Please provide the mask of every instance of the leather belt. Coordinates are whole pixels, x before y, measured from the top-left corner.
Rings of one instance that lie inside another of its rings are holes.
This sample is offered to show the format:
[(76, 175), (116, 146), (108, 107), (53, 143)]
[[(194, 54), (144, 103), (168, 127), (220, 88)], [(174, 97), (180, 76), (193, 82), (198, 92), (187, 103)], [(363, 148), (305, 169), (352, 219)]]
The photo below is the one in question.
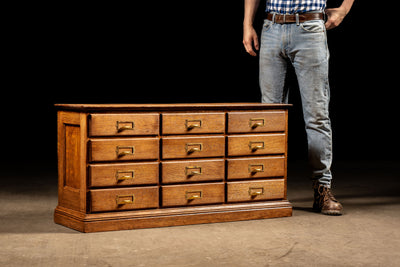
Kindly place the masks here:
[[(267, 15), (267, 19), (274, 22), (279, 24), (300, 23), (311, 20), (324, 20), (324, 14), (322, 13), (305, 13), (299, 14), (301, 13), (295, 14), (276, 14), (268, 13)], [(296, 18), (298, 15), (298, 21)]]

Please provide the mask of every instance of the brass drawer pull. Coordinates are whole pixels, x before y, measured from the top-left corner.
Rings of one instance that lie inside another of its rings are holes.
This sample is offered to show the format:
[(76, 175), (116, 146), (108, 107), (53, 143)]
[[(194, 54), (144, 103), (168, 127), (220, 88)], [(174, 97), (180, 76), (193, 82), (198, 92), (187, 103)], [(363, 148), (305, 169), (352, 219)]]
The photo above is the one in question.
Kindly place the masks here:
[(134, 130), (134, 122), (132, 121), (118, 121), (117, 120), (116, 125), (117, 132), (119, 132), (127, 130)]
[(193, 129), (194, 128), (201, 128), (202, 124), (202, 120), (185, 120), (185, 127), (189, 130)]
[(199, 190), (195, 191), (186, 191), (185, 193), (185, 197), (187, 200), (191, 200), (200, 199), (202, 198), (203, 194), (202, 190)]
[(264, 172), (264, 168), (265, 168), (264, 164), (249, 164), (248, 167), (248, 171), (253, 174), (259, 172)]
[(249, 149), (253, 151), (255, 151), (259, 149), (263, 149), (265, 148), (265, 144), (264, 141), (250, 141), (249, 144)]
[(262, 187), (249, 187), (249, 188), (248, 192), (251, 197), (255, 197), (259, 195), (263, 195), (264, 193), (264, 188)]
[(265, 119), (263, 118), (250, 118), (249, 122), (249, 126), (253, 129), (254, 129), (260, 126), (264, 126), (265, 124)]
[(116, 198), (116, 204), (118, 205), (133, 204), (135, 199), (134, 194), (131, 194), (127, 195), (117, 195)]
[(134, 146), (118, 146), (117, 145), (116, 150), (117, 157), (121, 157), (127, 155), (134, 155), (135, 151)]
[(118, 181), (129, 180), (133, 180), (134, 178), (134, 174), (136, 173), (132, 170), (129, 170), (125, 171), (117, 171), (116, 174), (116, 179), (118, 183)]
[(203, 147), (203, 144), (201, 143), (188, 143), (185, 145), (185, 149), (187, 153), (199, 152), (202, 151)]
[(196, 166), (186, 166), (185, 168), (185, 172), (186, 176), (188, 176), (201, 175), (202, 173), (202, 167)]

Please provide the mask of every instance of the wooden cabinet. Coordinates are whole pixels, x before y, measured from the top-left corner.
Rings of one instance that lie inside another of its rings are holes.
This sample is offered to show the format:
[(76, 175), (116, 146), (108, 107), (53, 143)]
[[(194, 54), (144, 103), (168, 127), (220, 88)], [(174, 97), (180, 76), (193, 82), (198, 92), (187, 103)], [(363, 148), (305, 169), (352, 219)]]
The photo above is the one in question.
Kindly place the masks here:
[(287, 172), (287, 109), (290, 105), (280, 104), (238, 103), (202, 104), (57, 104), (58, 115), (58, 203), (54, 215), (55, 222), (82, 232), (105, 231), (231, 221), (291, 216), (292, 208), (286, 196)]

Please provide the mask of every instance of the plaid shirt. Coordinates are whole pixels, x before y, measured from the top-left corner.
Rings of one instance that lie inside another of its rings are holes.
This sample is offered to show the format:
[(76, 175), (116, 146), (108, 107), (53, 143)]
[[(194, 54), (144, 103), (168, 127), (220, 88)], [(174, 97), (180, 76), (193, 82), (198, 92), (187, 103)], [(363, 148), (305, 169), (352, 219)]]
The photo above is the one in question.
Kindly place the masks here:
[(290, 14), (307, 12), (312, 11), (323, 11), (325, 8), (326, 4), (326, 0), (267, 0), (266, 11), (267, 12), (274, 12), (284, 14)]

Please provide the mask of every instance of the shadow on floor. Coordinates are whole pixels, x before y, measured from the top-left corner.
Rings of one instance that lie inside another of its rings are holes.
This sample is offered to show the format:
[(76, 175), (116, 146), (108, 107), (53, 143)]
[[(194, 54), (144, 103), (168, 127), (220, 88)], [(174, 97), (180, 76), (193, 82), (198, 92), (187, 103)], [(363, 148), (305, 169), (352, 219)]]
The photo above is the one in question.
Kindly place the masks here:
[[(54, 167), (45, 169), (40, 168), (41, 164), (33, 164), (16, 172), (11, 168), (1, 170), (0, 191), (0, 202), (5, 204), (0, 205), (0, 233), (79, 233), (76, 231), (53, 223), (53, 213), (57, 203), (57, 172)], [(336, 165), (336, 177), (340, 178), (333, 190), (336, 197), (343, 205), (348, 215), (355, 210), (367, 210), (376, 206), (384, 206), (400, 204), (400, 180), (397, 176), (398, 162), (378, 162), (374, 163), (366, 162), (352, 164), (347, 162)], [(313, 193), (308, 179), (304, 179), (304, 170), (302, 165), (291, 164), (290, 175), (288, 185), (288, 199), (293, 204), (294, 210), (315, 213), (312, 209)]]

